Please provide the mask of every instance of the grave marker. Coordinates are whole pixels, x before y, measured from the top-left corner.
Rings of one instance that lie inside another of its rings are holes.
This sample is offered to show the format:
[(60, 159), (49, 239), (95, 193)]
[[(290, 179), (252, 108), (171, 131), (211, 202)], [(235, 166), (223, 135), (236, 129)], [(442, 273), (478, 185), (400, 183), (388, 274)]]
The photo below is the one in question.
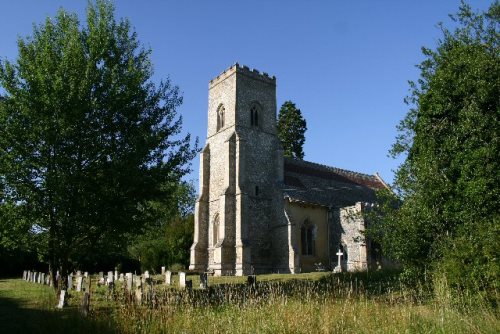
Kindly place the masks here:
[(208, 273), (205, 272), (200, 274), (200, 288), (202, 289), (206, 289), (208, 286)]
[(127, 289), (130, 293), (132, 290), (133, 275), (132, 273), (127, 273), (126, 275)]
[(341, 273), (342, 271), (341, 261), (342, 257), (344, 254), (340, 248), (339, 250), (336, 254), (338, 257), (338, 264), (334, 269), (334, 273)]
[(82, 288), (83, 278), (82, 276), (78, 276), (77, 279), (77, 286), (76, 290), (77, 292), (81, 292)]
[(107, 279), (106, 284), (108, 285), (114, 281), (113, 278), (113, 273), (112, 271), (108, 271)]
[(165, 284), (167, 285), (171, 285), (172, 279), (172, 275), (171, 271), (166, 271), (165, 276)]
[(186, 273), (184, 272), (179, 272), (179, 287), (181, 288), (185, 288), (186, 286)]
[(65, 290), (61, 290), (60, 295), (59, 302), (57, 306), (57, 308), (62, 309), (64, 307), (65, 303), (65, 298), (66, 292)]

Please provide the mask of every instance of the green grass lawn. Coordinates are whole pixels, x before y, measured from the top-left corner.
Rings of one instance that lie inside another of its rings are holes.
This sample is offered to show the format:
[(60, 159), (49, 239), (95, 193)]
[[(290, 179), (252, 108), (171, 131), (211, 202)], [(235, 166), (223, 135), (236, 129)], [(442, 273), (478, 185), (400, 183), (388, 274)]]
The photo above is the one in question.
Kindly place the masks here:
[[(460, 311), (446, 302), (430, 297), (424, 300), (415, 300), (407, 290), (399, 290), (393, 280), (387, 291), (381, 290), (380, 294), (369, 292), (367, 287), (365, 292), (350, 294), (350, 290), (355, 289), (353, 278), (359, 283), (368, 276), (364, 274), (344, 276), (345, 284), (341, 282), (339, 286), (344, 292), (340, 298), (332, 284), (343, 277), (322, 273), (296, 275), (258, 275), (258, 282), (272, 281), (273, 286), (284, 287), (296, 286), (301, 292), (305, 285), (300, 285), (301, 280), (315, 281), (320, 285), (326, 284), (326, 294), (317, 291), (310, 294), (305, 290), (300, 296), (283, 294), (279, 291), (266, 295), (257, 295), (244, 301), (227, 302), (216, 305), (196, 306), (189, 298), (182, 301), (151, 303), (147, 306), (127, 302), (121, 281), (117, 283), (115, 295), (110, 295), (106, 286), (97, 287), (93, 278), (91, 305), (91, 316), (84, 318), (77, 311), (83, 294), (71, 290), (67, 307), (60, 311), (54, 307), (57, 303), (52, 288), (16, 279), (0, 280), (0, 333), (211, 333), (500, 333), (500, 324), (497, 310), (488, 306), (462, 307)], [(209, 277), (209, 284), (213, 286), (223, 284), (238, 284), (246, 280), (240, 277)], [(175, 297), (175, 287), (166, 287), (158, 274), (155, 289), (158, 298), (165, 296), (164, 291), (172, 291)], [(195, 287), (196, 276), (191, 276)], [(234, 291), (238, 286), (225, 291)], [(371, 278), (373, 283), (379, 278)]]
[(20, 279), (0, 279), (0, 333), (107, 333), (111, 332), (109, 322), (104, 319), (82, 319), (76, 306), (71, 306), (62, 310), (55, 309), (57, 302), (55, 297), (54, 290), (50, 287), (24, 281)]

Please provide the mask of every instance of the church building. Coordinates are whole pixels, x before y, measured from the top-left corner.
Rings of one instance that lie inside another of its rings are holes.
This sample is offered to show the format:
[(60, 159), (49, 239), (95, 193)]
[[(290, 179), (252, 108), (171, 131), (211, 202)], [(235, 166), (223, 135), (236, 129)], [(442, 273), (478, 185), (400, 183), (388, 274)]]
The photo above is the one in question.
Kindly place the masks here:
[(328, 270), (361, 271), (378, 266), (382, 260), (377, 246), (363, 236), (366, 225), (363, 212), (373, 206), (376, 190), (388, 187), (378, 174), (368, 175), (314, 163), (285, 157), (277, 134), (276, 78), (237, 63), (209, 82), (208, 117), (208, 127), (206, 144), (200, 154), (199, 196), (195, 204), (194, 242), (191, 249), (189, 270), (212, 272), (216, 275), (247, 275), (255, 273), (299, 273), (324, 269)]

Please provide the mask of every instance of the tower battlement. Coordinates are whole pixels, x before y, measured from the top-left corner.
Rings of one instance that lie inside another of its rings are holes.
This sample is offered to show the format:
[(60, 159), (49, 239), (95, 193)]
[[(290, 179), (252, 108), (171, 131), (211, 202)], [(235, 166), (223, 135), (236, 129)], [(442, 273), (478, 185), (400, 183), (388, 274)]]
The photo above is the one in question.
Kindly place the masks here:
[(256, 69), (251, 69), (245, 65), (240, 65), (239, 63), (235, 63), (209, 82), (209, 89), (215, 86), (229, 77), (235, 73), (242, 74), (251, 78), (263, 81), (272, 85), (276, 85), (276, 77), (274, 76), (271, 77), (268, 73), (260, 71)]

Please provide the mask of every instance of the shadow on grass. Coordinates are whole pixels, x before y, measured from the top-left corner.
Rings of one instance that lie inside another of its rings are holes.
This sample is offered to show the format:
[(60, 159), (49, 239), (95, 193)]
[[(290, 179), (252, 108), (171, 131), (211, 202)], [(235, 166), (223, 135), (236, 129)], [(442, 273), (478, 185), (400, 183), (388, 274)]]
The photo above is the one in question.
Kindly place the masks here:
[(81, 316), (75, 308), (69, 308), (61, 310), (56, 309), (52, 310), (48, 310), (28, 308), (23, 307), (21, 300), (10, 298), (0, 297), (0, 333), (86, 333), (112, 333), (117, 332), (112, 328), (111, 321), (99, 320), (91, 317), (85, 318)]

